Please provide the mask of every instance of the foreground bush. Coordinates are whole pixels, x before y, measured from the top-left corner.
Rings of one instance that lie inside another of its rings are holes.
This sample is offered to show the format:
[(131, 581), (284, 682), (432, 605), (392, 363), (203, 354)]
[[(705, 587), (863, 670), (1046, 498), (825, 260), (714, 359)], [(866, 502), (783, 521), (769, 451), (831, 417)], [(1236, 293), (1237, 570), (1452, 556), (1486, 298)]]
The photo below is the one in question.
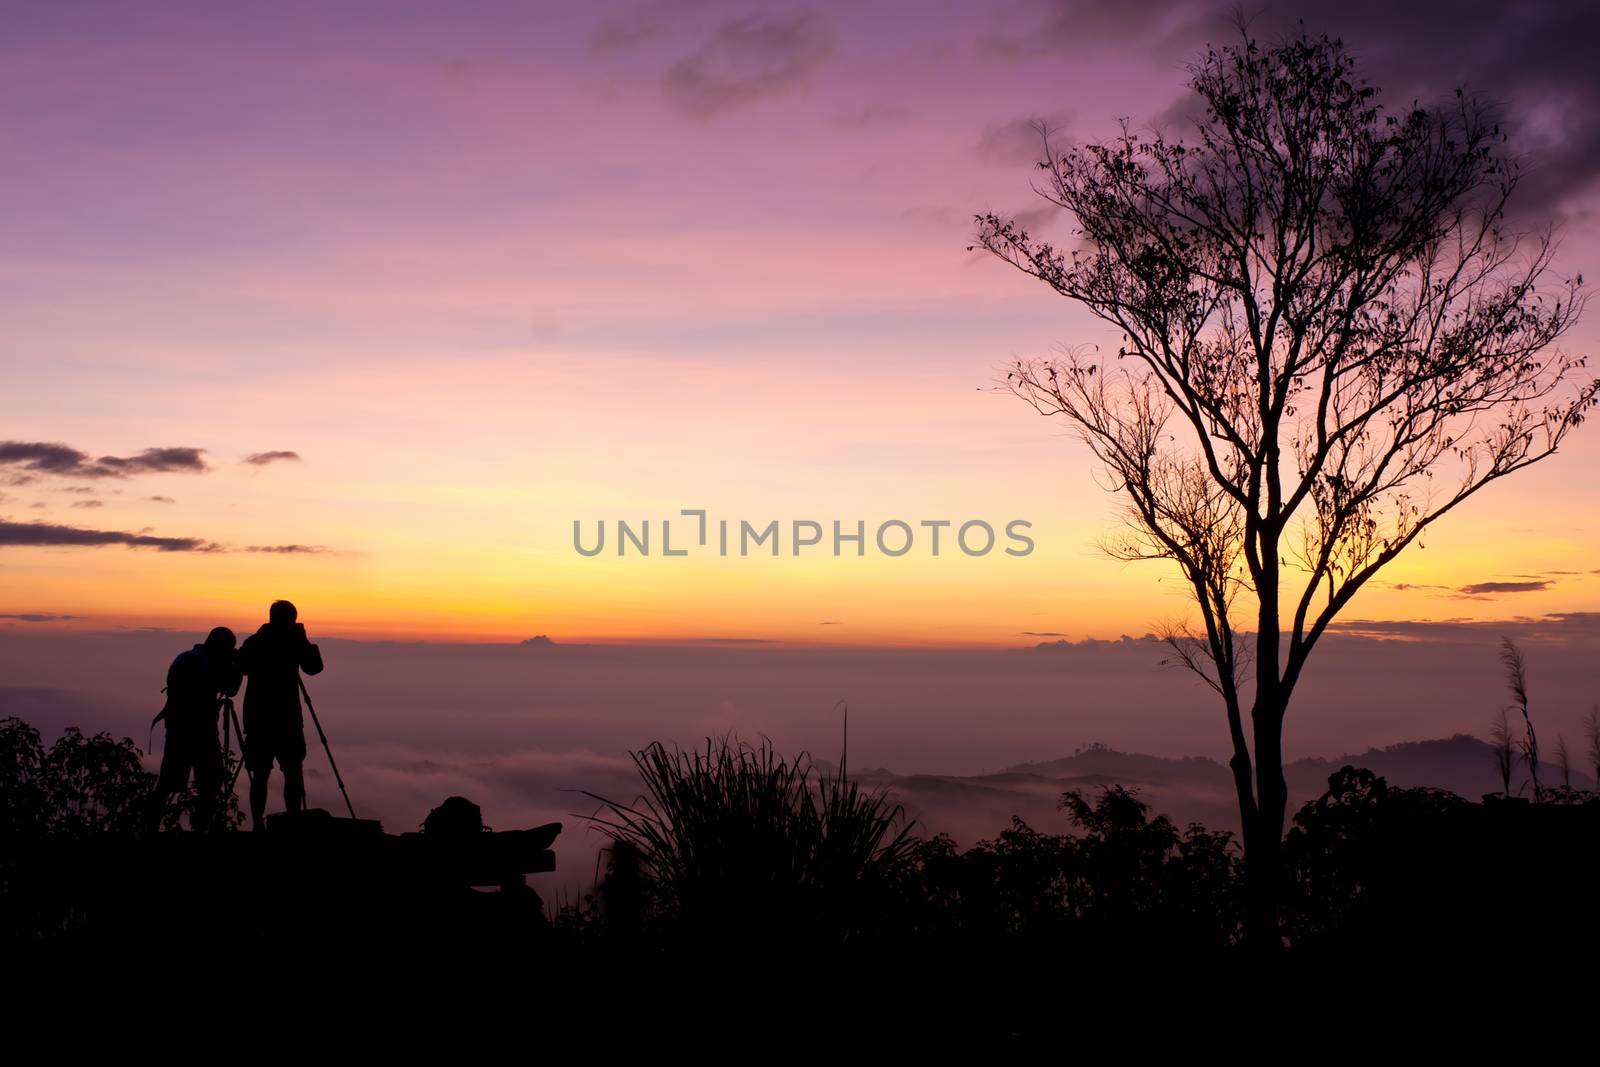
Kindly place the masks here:
[(805, 754), (792, 761), (779, 756), (767, 742), (754, 746), (726, 739), (707, 741), (704, 750), (670, 750), (658, 742), (633, 755), (645, 792), (630, 804), (595, 796), (602, 806), (593, 822), (612, 842), (611, 868), (601, 899), (614, 920), (695, 931), (784, 928), (844, 939), (891, 925), (913, 869), (916, 844), (900, 807), (840, 775), (819, 773)]

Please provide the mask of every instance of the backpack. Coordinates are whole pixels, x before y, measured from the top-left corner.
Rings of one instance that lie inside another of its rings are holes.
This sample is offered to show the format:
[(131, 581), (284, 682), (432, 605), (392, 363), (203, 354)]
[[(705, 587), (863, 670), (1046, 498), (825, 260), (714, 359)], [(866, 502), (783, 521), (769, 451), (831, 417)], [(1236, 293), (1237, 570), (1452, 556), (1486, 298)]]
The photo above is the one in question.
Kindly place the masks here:
[(211, 681), (205, 674), (203, 658), (197, 648), (185, 652), (176, 657), (168, 671), (167, 684), (161, 691), (166, 697), (162, 708), (151, 721), (149, 743), (153, 744), (153, 729), (156, 724), (165, 721), (169, 732), (175, 725), (181, 727), (191, 724), (182, 721), (180, 717), (193, 713), (195, 705), (202, 699)]

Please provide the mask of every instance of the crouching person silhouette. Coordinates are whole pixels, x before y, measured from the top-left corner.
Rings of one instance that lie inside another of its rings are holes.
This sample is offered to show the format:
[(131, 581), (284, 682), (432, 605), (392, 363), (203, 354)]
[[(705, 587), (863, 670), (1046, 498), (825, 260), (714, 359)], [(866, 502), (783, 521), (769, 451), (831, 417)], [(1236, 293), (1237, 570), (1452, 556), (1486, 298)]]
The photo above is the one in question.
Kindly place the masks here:
[(299, 671), (314, 676), (324, 668), (318, 647), (309, 641), (304, 625), (297, 622), (297, 608), (288, 601), (278, 600), (269, 607), (269, 621), (245, 640), (239, 651), (240, 666), (248, 679), (243, 708), (244, 758), (251, 776), (250, 803), (253, 830), (263, 830), (271, 768), (275, 761), (284, 776), (283, 794), (286, 811), (300, 811), (306, 802), (302, 768), (307, 752), (300, 699)]
[(218, 626), (211, 631), (204, 642), (176, 656), (167, 673), (166, 704), (156, 719), (165, 723), (165, 740), (152, 811), (153, 829), (160, 826), (171, 797), (188, 787), (191, 771), (197, 800), (191, 816), (191, 830), (214, 830), (225, 772), (224, 758), (218, 738), (218, 715), (223, 701), (237, 693), (241, 683), (233, 630)]

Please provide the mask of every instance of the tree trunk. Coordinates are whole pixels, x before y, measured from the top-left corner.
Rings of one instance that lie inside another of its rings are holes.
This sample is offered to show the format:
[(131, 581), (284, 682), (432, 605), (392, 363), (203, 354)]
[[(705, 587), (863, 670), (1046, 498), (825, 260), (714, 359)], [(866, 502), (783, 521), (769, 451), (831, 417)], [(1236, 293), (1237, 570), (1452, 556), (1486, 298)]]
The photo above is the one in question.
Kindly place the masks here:
[(1246, 916), (1245, 935), (1248, 947), (1257, 952), (1272, 953), (1282, 948), (1279, 917), (1285, 873), (1282, 866), (1282, 844), (1287, 805), (1287, 790), (1283, 772), (1281, 743), (1284, 706), (1275, 694), (1268, 694), (1267, 701), (1258, 699), (1253, 712), (1256, 781), (1253, 825), (1245, 833)]

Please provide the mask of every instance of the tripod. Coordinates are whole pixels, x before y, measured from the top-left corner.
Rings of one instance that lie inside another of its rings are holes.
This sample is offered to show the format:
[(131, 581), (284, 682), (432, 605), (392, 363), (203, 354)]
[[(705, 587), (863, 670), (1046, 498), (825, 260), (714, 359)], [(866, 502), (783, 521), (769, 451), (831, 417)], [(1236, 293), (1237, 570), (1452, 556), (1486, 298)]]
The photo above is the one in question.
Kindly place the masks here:
[(322, 728), (309, 692), (302, 678), (297, 675), (297, 679), (307, 707), (329, 760), (333, 772), (351, 819), (356, 819), (355, 813), (326, 736)]
[[(336, 780), (351, 818), (356, 819), (355, 813), (326, 736), (322, 728), (309, 692), (302, 678), (296, 677), (321, 742), (327, 755)], [(235, 766), (229, 784), (229, 792), (233, 791), (240, 767), (245, 767), (253, 784), (255, 776), (253, 772), (249, 772), (244, 759), (244, 733), (234, 709), (232, 698), (223, 698), (223, 707), (225, 714), (223, 720), (223, 750), (225, 757), (229, 750), (228, 732), (230, 721), (240, 740), (241, 756), (239, 763)], [(301, 797), (302, 811), (307, 807), (306, 793), (302, 782)]]

